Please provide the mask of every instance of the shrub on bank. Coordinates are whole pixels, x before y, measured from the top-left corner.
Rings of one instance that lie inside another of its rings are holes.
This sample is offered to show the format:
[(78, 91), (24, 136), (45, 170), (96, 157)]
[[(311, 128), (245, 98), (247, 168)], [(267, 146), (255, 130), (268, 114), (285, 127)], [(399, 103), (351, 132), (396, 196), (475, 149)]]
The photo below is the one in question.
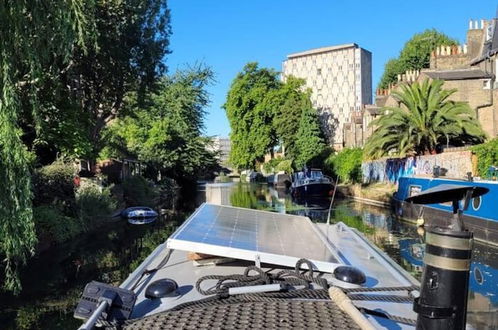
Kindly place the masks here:
[(476, 154), (478, 162), (477, 167), (478, 175), (484, 178), (488, 177), (488, 169), (492, 166), (498, 166), (498, 137), (485, 143), (472, 147), (472, 151)]
[(287, 160), (282, 160), (276, 167), (276, 171), (278, 172), (283, 171), (288, 174), (292, 174), (294, 170), (293, 171), (292, 162), (294, 162), (290, 159), (285, 159)]
[(340, 153), (330, 155), (325, 161), (325, 165), (331, 169), (334, 174), (339, 176), (341, 182), (350, 183), (356, 183), (361, 182), (362, 178), (361, 165), (362, 163), (363, 153), (362, 149), (358, 148), (346, 148), (339, 152)]
[(264, 173), (268, 174), (273, 173), (277, 171), (276, 169), (280, 162), (284, 161), (285, 159), (282, 157), (275, 157), (277, 158), (273, 158), (266, 162), (262, 165), (262, 170), (263, 168)]
[(75, 193), (75, 188), (73, 180), (76, 175), (76, 169), (73, 164), (65, 162), (62, 160), (58, 160), (53, 163), (36, 170), (33, 175), (33, 206), (48, 205), (53, 205), (59, 207), (68, 215), (70, 215), (74, 209)]
[(162, 208), (170, 209), (174, 209), (177, 201), (180, 188), (178, 184), (174, 179), (168, 178), (163, 178), (158, 184), (159, 192), (155, 194), (158, 195), (158, 204)]
[(76, 200), (79, 218), (85, 226), (103, 218), (109, 217), (116, 208), (117, 202), (112, 196), (110, 187), (102, 187), (99, 185), (90, 181), (82, 181), (82, 182), (76, 193)]
[(79, 219), (67, 216), (56, 206), (42, 205), (33, 208), (33, 216), (35, 223), (36, 230), (39, 241), (60, 243), (69, 239), (79, 234), (83, 229), (83, 225)]
[(157, 203), (158, 195), (158, 190), (154, 187), (153, 183), (149, 181), (141, 176), (134, 176), (124, 180), (122, 184), (124, 197), (127, 206), (143, 206), (154, 207)]

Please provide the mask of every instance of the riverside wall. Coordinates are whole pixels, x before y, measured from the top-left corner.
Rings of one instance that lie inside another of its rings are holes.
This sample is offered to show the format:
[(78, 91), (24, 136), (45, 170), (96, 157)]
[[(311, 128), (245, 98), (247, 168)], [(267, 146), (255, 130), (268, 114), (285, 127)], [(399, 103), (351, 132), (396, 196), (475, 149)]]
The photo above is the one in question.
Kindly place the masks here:
[(468, 172), (475, 174), (475, 163), (472, 152), (468, 149), (463, 151), (444, 152), (440, 154), (409, 157), (403, 158), (386, 158), (362, 163), (362, 175), (364, 183), (383, 182), (396, 183), (401, 176), (428, 176), (432, 175), (434, 166), (439, 166), (442, 170), (442, 176), (450, 178), (465, 178)]

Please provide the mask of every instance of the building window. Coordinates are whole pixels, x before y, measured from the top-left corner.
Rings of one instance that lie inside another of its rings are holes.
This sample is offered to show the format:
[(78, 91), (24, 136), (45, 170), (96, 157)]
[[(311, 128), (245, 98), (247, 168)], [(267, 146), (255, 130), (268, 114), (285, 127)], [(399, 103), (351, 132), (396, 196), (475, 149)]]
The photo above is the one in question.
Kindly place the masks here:
[(319, 67), (317, 70), (317, 75), (321, 75), (322, 71), (321, 67), (320, 69)]
[(491, 80), (489, 79), (485, 79), (487, 80), (483, 80), (483, 89), (491, 89)]
[(342, 65), (341, 65), (337, 68), (340, 70), (342, 70)]

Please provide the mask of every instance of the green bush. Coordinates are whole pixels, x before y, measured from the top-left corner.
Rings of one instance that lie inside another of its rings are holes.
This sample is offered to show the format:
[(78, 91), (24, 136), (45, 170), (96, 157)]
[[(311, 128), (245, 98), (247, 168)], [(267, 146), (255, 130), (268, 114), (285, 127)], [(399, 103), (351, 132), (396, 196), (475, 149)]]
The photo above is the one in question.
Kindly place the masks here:
[(263, 169), (266, 174), (273, 173), (276, 171), (276, 168), (280, 162), (281, 162), (285, 159), (282, 157), (276, 157), (278, 158), (273, 158), (271, 159), (267, 162), (263, 164)]
[(477, 169), (478, 175), (484, 178), (489, 177), (488, 170), (490, 166), (498, 166), (498, 137), (485, 143), (472, 147), (472, 150), (477, 157), (478, 162), (477, 163)]
[(361, 166), (363, 155), (362, 149), (358, 148), (346, 148), (339, 152), (340, 153), (330, 155), (325, 162), (326, 166), (330, 168), (334, 174), (339, 176), (341, 182), (350, 183), (354, 183), (361, 182), (362, 177)]
[(293, 173), (292, 160), (290, 159), (285, 159), (287, 160), (282, 160), (276, 167), (276, 171), (279, 172), (279, 171), (283, 171), (288, 174), (289, 174)]
[(97, 221), (102, 218), (109, 217), (116, 208), (117, 203), (111, 194), (111, 187), (103, 188), (97, 184), (89, 181), (82, 181), (82, 182), (76, 193), (76, 201), (78, 209), (78, 215), (85, 225)]
[(69, 216), (74, 209), (75, 194), (73, 181), (76, 174), (76, 169), (72, 164), (64, 162), (63, 160), (58, 160), (53, 163), (36, 170), (33, 176), (33, 187), (34, 195), (33, 204), (34, 206), (45, 205), (53, 205), (61, 208)]
[(57, 206), (42, 205), (33, 208), (33, 218), (34, 218), (37, 236), (40, 240), (46, 240), (59, 243), (67, 240), (79, 234), (83, 229), (82, 223), (78, 219), (66, 216)]
[(157, 198), (159, 204), (161, 208), (172, 209), (174, 208), (178, 199), (178, 192), (180, 188), (178, 184), (174, 179), (168, 178), (164, 178), (158, 183), (159, 191), (159, 198)]
[(158, 190), (154, 187), (153, 183), (140, 176), (134, 176), (124, 180), (122, 186), (123, 184), (123, 189), (124, 197), (125, 201), (128, 206), (144, 206), (153, 207), (157, 204), (158, 194)]

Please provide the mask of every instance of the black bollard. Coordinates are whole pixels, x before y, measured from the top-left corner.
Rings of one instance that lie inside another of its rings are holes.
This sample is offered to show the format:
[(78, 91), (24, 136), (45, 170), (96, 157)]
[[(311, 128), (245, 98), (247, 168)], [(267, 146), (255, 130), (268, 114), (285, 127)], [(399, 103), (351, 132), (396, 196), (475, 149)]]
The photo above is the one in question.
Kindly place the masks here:
[(465, 329), (467, 306), (470, 267), (473, 238), (472, 232), (464, 231), (452, 231), (445, 229), (435, 228), (428, 231), (426, 235), (426, 247), (424, 259), (425, 268), (422, 276), (420, 297), (414, 302), (414, 311), (418, 313), (417, 329)]

